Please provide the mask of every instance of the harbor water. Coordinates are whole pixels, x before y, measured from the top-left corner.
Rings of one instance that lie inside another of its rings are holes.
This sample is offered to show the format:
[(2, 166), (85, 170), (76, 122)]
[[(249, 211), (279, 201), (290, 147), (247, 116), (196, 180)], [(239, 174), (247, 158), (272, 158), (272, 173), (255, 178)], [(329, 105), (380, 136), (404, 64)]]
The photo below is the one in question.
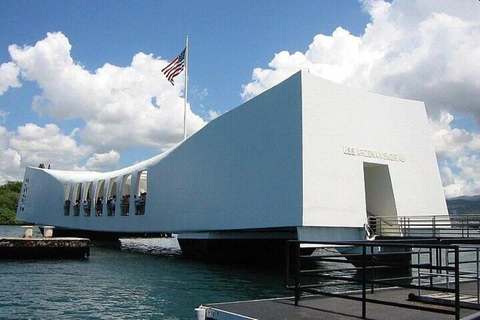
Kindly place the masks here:
[[(91, 247), (90, 258), (79, 260), (0, 260), (0, 320), (21, 319), (183, 319), (195, 319), (194, 309), (203, 304), (292, 296), (292, 292), (284, 289), (284, 265), (232, 264), (216, 264), (185, 259), (181, 255), (180, 246), (175, 238), (158, 238), (154, 239), (122, 239), (122, 250), (97, 247)], [(0, 226), (0, 237), (21, 236), (22, 228), (18, 226)], [(359, 285), (345, 284), (339, 282), (337, 286), (327, 287), (329, 291), (346, 291), (359, 289)], [(461, 266), (461, 270), (475, 273), (479, 273), (477, 262)], [(476, 253), (468, 252), (460, 256), (462, 261), (477, 261)], [(345, 267), (345, 263), (320, 266), (326, 269)], [(416, 263), (418, 258), (414, 252), (411, 262)], [(412, 276), (417, 276), (417, 271), (413, 268)], [(445, 281), (445, 277), (439, 277), (436, 281)], [(329, 255), (330, 249), (323, 249)], [(424, 262), (426, 255), (419, 259)], [(320, 249), (316, 254), (323, 254)], [(308, 281), (320, 281), (314, 279)]]
[[(283, 266), (221, 265), (183, 259), (176, 239), (122, 239), (122, 250), (93, 247), (89, 259), (79, 260), (46, 260), (20, 261), (0, 260), (0, 319), (174, 319), (195, 319), (194, 309), (201, 304), (286, 296), (292, 294), (283, 287)], [(17, 236), (22, 235), (22, 228), (18, 226), (0, 226), (0, 237)]]

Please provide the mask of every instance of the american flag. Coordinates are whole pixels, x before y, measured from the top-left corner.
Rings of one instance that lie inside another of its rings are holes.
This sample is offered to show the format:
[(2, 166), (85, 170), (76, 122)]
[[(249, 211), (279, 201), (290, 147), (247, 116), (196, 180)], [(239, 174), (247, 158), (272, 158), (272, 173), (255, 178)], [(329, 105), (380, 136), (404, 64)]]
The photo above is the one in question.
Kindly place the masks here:
[(162, 69), (162, 71), (165, 75), (168, 81), (173, 85), (174, 85), (174, 78), (182, 72), (184, 68), (185, 64), (185, 57), (186, 47), (181, 53), (180, 55), (179, 55), (169, 63), (166, 67)]

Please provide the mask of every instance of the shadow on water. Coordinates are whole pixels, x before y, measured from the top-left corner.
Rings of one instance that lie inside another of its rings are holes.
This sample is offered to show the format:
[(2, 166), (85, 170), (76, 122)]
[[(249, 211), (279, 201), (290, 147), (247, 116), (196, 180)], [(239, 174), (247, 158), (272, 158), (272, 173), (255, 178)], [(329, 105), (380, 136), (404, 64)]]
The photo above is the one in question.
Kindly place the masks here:
[(164, 258), (167, 257), (187, 263), (193, 263), (210, 266), (216, 266), (227, 269), (232, 268), (248, 269), (258, 271), (262, 271), (275, 274), (284, 277), (284, 261), (273, 260), (239, 259), (228, 260), (187, 258), (182, 255), (182, 252), (177, 240), (174, 238), (152, 238), (130, 239), (121, 239), (120, 251), (127, 252), (145, 254)]

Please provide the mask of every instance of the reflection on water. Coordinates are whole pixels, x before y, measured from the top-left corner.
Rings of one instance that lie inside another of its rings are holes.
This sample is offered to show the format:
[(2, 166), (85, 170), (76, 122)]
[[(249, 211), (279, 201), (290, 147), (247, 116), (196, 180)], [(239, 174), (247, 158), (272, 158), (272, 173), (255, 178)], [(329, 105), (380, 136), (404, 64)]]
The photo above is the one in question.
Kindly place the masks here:
[[(218, 302), (266, 298), (290, 295), (283, 287), (283, 268), (252, 267), (244, 265), (219, 265), (187, 260), (181, 257), (176, 239), (163, 239), (122, 239), (122, 250), (92, 247), (90, 259), (78, 260), (0, 261), (0, 319), (194, 319), (194, 308), (202, 304)], [(23, 233), (20, 227), (0, 226), (0, 236), (18, 236)]]
[(181, 256), (181, 250), (177, 240), (174, 236), (173, 238), (161, 238), (139, 239), (121, 239), (121, 250), (129, 252), (135, 252), (155, 255), (172, 256)]

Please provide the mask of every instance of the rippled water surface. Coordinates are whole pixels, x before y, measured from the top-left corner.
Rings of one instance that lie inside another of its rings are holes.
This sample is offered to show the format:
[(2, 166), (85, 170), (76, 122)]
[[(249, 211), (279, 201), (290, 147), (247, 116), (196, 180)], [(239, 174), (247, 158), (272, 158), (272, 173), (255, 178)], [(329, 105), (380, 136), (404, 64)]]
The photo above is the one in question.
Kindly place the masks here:
[[(195, 319), (194, 308), (202, 304), (218, 302), (266, 298), (284, 296), (290, 293), (283, 288), (283, 276), (281, 268), (275, 268), (211, 264), (182, 259), (176, 239), (124, 239), (120, 250), (93, 247), (89, 259), (77, 260), (0, 261), (0, 319)], [(0, 236), (18, 236), (22, 234), (21, 227), (0, 226)]]

